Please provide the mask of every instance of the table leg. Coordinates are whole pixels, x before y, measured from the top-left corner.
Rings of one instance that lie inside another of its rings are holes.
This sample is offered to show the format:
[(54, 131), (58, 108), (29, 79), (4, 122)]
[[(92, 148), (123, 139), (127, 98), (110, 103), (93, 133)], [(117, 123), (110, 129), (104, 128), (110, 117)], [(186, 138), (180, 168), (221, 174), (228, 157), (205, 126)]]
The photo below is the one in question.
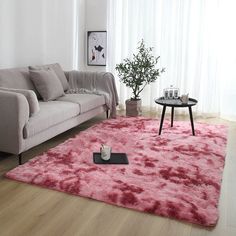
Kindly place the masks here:
[(171, 110), (171, 127), (173, 127), (173, 123), (174, 115), (174, 107), (172, 107)]
[(194, 125), (193, 118), (191, 105), (189, 108), (190, 121), (191, 121), (192, 132), (193, 136), (195, 136)]
[(166, 106), (164, 105), (162, 110), (162, 114), (161, 119), (159, 131), (159, 135), (161, 135), (162, 128), (163, 124), (164, 116), (165, 116)]

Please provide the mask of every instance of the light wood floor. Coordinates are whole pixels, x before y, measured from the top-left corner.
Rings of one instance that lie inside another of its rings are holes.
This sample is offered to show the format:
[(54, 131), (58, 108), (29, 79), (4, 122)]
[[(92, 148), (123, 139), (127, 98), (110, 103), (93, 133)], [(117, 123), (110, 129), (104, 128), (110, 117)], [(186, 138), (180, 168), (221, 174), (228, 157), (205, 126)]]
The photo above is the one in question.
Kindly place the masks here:
[[(179, 221), (143, 213), (127, 209), (109, 205), (104, 203), (63, 193), (9, 180), (4, 177), (4, 173), (17, 166), (17, 160), (15, 156), (7, 156), (0, 153), (0, 236), (32, 236), (59, 236), (63, 235), (70, 236), (153, 236), (206, 236), (210, 235), (217, 236), (236, 236), (236, 129), (236, 123), (226, 121), (218, 119), (197, 119), (201, 121), (211, 123), (220, 123), (229, 125), (226, 165), (224, 171), (220, 202), (220, 218), (215, 228), (209, 229)], [(100, 121), (106, 117), (102, 115), (96, 118), (58, 136), (53, 139), (30, 150), (24, 154), (24, 162), (46, 150), (53, 147), (95, 123)], [(150, 116), (155, 116), (155, 114), (147, 114)], [(177, 119), (183, 119), (183, 117), (177, 117)]]

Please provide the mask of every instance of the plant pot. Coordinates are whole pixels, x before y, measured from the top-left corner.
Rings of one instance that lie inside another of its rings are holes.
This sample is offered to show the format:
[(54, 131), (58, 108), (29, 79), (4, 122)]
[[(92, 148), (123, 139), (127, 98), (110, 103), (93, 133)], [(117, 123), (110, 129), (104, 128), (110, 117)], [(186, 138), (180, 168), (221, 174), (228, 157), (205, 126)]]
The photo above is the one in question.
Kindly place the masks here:
[(126, 105), (126, 116), (138, 116), (142, 114), (141, 106), (142, 104), (141, 99), (137, 100), (133, 100), (129, 99), (125, 101)]

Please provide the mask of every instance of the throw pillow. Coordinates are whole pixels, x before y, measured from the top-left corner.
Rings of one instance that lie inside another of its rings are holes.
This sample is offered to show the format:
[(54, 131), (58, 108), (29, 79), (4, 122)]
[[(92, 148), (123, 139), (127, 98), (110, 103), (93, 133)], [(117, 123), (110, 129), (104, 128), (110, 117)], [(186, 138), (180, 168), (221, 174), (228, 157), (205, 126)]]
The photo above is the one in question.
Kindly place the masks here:
[(29, 69), (46, 69), (50, 68), (53, 69), (56, 74), (61, 82), (64, 92), (65, 91), (69, 89), (69, 85), (67, 79), (63, 70), (62, 69), (62, 68), (59, 63), (55, 63), (55, 64), (44, 65), (38, 66), (29, 66)]
[(59, 79), (53, 69), (49, 68), (47, 69), (43, 69), (35, 70), (31, 69), (29, 70), (31, 81), (32, 79), (33, 83), (41, 96), (42, 96), (43, 100), (43, 101), (47, 101), (54, 100), (59, 97), (64, 95), (64, 91), (61, 83)]
[(40, 109), (37, 97), (34, 91), (33, 90), (17, 89), (10, 88), (0, 87), (0, 91), (1, 90), (12, 92), (23, 94), (26, 98), (28, 102), (29, 106), (30, 117), (34, 115), (40, 111)]

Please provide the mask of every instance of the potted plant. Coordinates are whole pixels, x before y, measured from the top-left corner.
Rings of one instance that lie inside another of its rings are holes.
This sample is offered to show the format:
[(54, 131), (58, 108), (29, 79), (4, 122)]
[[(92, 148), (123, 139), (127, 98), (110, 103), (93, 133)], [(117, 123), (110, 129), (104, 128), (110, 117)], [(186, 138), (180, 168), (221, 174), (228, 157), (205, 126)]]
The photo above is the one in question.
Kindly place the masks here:
[(118, 71), (118, 76), (120, 77), (120, 81), (124, 83), (128, 87), (132, 88), (132, 97), (126, 101), (126, 116), (137, 116), (141, 114), (141, 103), (140, 94), (147, 85), (157, 80), (157, 79), (165, 70), (164, 68), (160, 69), (161, 68), (156, 68), (160, 56), (156, 57), (152, 54), (153, 48), (151, 47), (146, 47), (143, 39), (139, 44), (137, 48), (138, 51), (137, 54), (133, 54), (131, 59), (128, 58), (124, 59), (122, 63), (116, 65), (115, 69)]

